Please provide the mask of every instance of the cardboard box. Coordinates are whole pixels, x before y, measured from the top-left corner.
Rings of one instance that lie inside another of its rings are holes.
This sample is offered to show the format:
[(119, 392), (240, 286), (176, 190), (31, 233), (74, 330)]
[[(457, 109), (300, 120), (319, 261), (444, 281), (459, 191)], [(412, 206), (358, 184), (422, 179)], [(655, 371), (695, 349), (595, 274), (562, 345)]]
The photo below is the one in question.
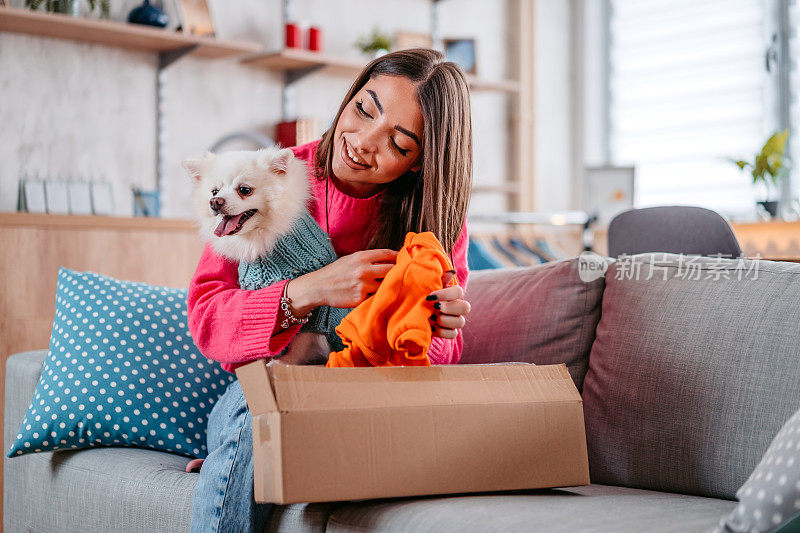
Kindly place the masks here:
[(457, 365), (425, 367), (329, 368), (314, 366), (269, 365), (262, 359), (236, 369), (252, 416), (256, 501), (282, 504), (585, 485), (590, 483), (581, 397), (563, 364), (542, 366), (527, 364)]

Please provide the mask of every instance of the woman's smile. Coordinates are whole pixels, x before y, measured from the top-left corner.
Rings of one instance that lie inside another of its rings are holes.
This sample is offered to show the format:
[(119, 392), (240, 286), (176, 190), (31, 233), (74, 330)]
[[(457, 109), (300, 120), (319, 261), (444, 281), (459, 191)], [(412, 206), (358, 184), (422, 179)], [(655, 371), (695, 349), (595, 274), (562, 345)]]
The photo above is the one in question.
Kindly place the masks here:
[(344, 162), (351, 168), (355, 170), (364, 170), (372, 167), (365, 162), (358, 156), (355, 153), (343, 138), (341, 156)]

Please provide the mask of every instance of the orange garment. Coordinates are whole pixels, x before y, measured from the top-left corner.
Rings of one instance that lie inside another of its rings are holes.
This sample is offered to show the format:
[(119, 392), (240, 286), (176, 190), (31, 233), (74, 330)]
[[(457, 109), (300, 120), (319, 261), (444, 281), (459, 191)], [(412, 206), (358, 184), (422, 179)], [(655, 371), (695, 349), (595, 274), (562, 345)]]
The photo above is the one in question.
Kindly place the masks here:
[[(442, 246), (431, 232), (415, 233), (409, 232), (396, 258), (396, 263), (386, 275), (375, 294), (366, 299), (348, 314), (335, 329), (345, 345), (344, 351), (330, 353), (327, 367), (378, 366), (431, 366), (427, 354), (432, 336), (430, 317), (433, 312), (433, 302), (425, 300), (430, 293), (443, 287), (442, 279), (444, 272), (454, 269)], [(455, 275), (449, 285), (456, 284)]]

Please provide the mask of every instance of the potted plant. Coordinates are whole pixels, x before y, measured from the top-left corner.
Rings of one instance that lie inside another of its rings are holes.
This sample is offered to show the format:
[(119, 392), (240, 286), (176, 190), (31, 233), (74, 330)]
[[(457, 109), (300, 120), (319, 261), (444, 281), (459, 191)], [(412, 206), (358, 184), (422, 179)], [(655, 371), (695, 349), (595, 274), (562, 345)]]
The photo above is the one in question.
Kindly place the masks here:
[(765, 190), (764, 200), (756, 202), (774, 218), (778, 215), (777, 189), (778, 182), (788, 174), (788, 158), (785, 154), (785, 149), (789, 134), (789, 129), (784, 129), (783, 131), (777, 132), (770, 136), (752, 162), (741, 160), (732, 160), (742, 171), (749, 170), (753, 180), (753, 184), (760, 184), (764, 186)]
[(375, 26), (370, 35), (363, 37), (356, 41), (355, 46), (357, 47), (363, 52), (375, 58), (379, 57), (384, 54), (388, 53), (392, 46), (392, 41), (391, 37), (381, 32), (379, 28)]

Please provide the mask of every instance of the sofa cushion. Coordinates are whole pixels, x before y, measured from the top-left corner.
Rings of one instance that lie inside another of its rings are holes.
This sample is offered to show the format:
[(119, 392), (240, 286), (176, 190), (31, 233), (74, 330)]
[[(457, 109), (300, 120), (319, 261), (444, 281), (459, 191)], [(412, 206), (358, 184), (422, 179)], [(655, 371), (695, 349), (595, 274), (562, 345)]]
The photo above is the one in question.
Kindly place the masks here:
[[(5, 531), (46, 531), (73, 532), (103, 531), (150, 532), (187, 530), (191, 514), (191, 507), (197, 474), (184, 472), (189, 458), (172, 454), (121, 447), (105, 447), (75, 452), (28, 454), (4, 462), (4, 504), (3, 523)], [(12, 442), (39, 380), (47, 350), (14, 354), (8, 358), (6, 366), (5, 441), (7, 448)], [(330, 512), (342, 502), (274, 506), (265, 531), (275, 533), (302, 531), (323, 533)]]
[(599, 319), (604, 280), (600, 278), (584, 283), (579, 276), (577, 257), (530, 267), (481, 271), (471, 273), (466, 295), (471, 307), (463, 332), (464, 345), (460, 363), (484, 363), (516, 361), (544, 364), (565, 363), (577, 387), (581, 389), (588, 364), (589, 351), (594, 338), (595, 327)]
[(601, 316), (591, 354), (583, 395), (591, 478), (594, 482), (733, 499), (737, 488), (747, 479), (781, 426), (800, 405), (800, 326), (800, 264), (697, 257), (663, 254), (644, 254), (617, 260), (607, 271)]
[(264, 533), (325, 533), (330, 514), (336, 509), (349, 504), (349, 502), (321, 502), (317, 503), (304, 503), (273, 506)]
[(32, 454), (12, 460), (27, 461), (28, 486), (37, 488), (29, 491), (24, 503), (24, 523), (27, 531), (89, 531), (163, 532), (188, 531), (191, 517), (193, 490), (198, 475), (185, 473), (184, 467), (190, 458), (151, 450), (119, 447), (106, 447), (93, 449)]
[[(193, 496), (198, 474), (187, 474), (184, 469), (189, 458), (174, 454), (124, 447), (108, 447), (75, 451), (33, 454), (21, 459), (29, 460), (29, 483), (38, 489), (29, 493), (25, 503), (25, 527), (34, 531), (87, 532), (91, 531), (160, 532), (189, 531)], [(330, 511), (343, 503), (324, 503), (275, 506), (270, 515), (265, 531), (272, 533), (305, 531), (323, 533)]]
[(77, 272), (61, 267), (58, 277), (55, 315), (48, 354), (39, 384), (8, 455), (12, 457), (26, 453), (101, 445), (130, 445), (200, 457), (207, 456), (205, 428), (213, 405), (234, 377), (203, 356), (193, 343), (187, 325), (186, 290), (118, 280), (90, 272)]
[(716, 524), (720, 516), (734, 507), (734, 502), (723, 500), (598, 485), (577, 488), (406, 499), (364, 501), (336, 509), (330, 516), (326, 532), (377, 531), (384, 533), (413, 531), (443, 533), (544, 531), (551, 532), (612, 531), (616, 532), (703, 531)]

